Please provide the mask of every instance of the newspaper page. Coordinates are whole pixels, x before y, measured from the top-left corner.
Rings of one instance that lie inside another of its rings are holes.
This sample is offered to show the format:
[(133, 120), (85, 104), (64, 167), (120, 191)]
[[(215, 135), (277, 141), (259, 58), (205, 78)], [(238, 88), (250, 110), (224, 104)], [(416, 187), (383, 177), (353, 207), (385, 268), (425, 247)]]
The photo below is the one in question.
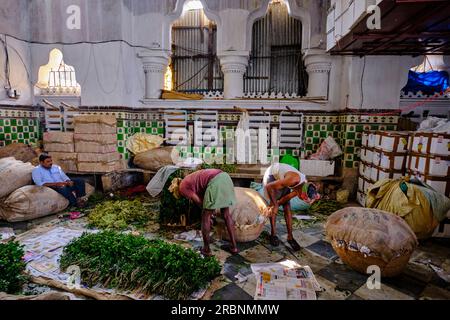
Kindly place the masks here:
[(257, 282), (256, 290), (254, 300), (317, 300), (316, 291), (322, 290), (309, 266), (301, 266), (292, 261), (286, 261), (286, 262), (266, 264), (254, 264), (250, 267), (255, 274)]

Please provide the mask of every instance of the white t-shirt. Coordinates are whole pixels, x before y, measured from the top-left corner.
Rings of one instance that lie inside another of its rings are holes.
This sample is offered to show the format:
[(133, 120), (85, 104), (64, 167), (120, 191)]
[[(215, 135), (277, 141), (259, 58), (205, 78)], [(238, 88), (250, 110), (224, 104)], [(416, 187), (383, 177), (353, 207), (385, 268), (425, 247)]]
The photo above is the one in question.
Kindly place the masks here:
[[(301, 184), (307, 182), (306, 176), (298, 170), (291, 166), (287, 164), (279, 163), (277, 163), (272, 165), (269, 169), (270, 170), (270, 174), (277, 180), (281, 180), (285, 178), (285, 175), (289, 172), (293, 172), (298, 174), (300, 178), (300, 182), (297, 186)], [(289, 188), (293, 188), (296, 187), (296, 186), (292, 186)]]

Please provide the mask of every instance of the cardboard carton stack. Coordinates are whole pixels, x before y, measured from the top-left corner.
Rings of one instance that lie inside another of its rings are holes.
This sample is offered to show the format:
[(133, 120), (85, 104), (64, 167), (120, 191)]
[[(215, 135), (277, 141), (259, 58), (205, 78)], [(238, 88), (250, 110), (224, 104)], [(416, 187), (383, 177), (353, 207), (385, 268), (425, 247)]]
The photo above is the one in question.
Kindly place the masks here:
[(53, 159), (54, 163), (59, 165), (65, 172), (74, 172), (78, 171), (77, 166), (77, 153), (75, 153), (74, 140), (74, 134), (69, 132), (49, 131), (51, 132), (45, 132), (43, 136), (44, 149)]
[(101, 115), (79, 115), (74, 117), (74, 132), (75, 151), (77, 155), (77, 166), (79, 172), (90, 172), (105, 173), (119, 170), (123, 168), (121, 157), (117, 150), (117, 129), (115, 116)]

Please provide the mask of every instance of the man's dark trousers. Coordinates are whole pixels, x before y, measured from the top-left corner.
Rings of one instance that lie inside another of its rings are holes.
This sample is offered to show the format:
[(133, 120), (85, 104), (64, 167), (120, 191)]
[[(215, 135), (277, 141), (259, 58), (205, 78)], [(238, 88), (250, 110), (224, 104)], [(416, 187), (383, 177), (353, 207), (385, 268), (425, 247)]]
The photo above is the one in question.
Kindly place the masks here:
[[(69, 200), (70, 204), (71, 207), (77, 206), (77, 198), (80, 198), (85, 196), (86, 195), (85, 188), (85, 184), (84, 180), (80, 179), (71, 179), (74, 183), (73, 187), (68, 186), (62, 187), (54, 187), (53, 189), (62, 195), (67, 199)], [(74, 191), (76, 195), (76, 198), (73, 193)]]

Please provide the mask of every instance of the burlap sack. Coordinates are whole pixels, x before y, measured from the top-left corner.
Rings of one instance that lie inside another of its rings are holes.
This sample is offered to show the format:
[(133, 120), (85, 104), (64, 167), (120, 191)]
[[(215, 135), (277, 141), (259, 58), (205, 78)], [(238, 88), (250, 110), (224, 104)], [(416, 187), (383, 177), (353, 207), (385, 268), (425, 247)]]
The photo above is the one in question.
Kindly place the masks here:
[[(134, 164), (138, 167), (144, 169), (153, 171), (157, 171), (163, 167), (169, 165), (173, 165), (178, 162), (179, 157), (177, 152), (176, 152), (174, 147), (161, 147), (141, 153), (135, 156), (134, 160)], [(172, 153), (174, 153), (174, 159), (172, 159)]]
[[(267, 208), (267, 204), (258, 192), (252, 189), (235, 187), (235, 192), (237, 203), (230, 210), (233, 220), (235, 223), (235, 233), (237, 242), (248, 242), (256, 240), (260, 235), (263, 230), (266, 220), (266, 219), (262, 214)], [(218, 218), (217, 223), (216, 230), (222, 239), (229, 240), (228, 233), (223, 218)]]
[(24, 163), (21, 161), (16, 160), (12, 158), (5, 158), (0, 164), (0, 198), (6, 197), (18, 188), (28, 185), (32, 183), (32, 173), (34, 166), (29, 163)]
[(117, 152), (117, 145), (115, 144), (103, 144), (95, 142), (80, 142), (82, 141), (75, 143), (75, 152), (80, 153), (108, 153)]
[(418, 244), (415, 234), (403, 219), (388, 212), (375, 209), (349, 207), (338, 211), (332, 214), (328, 219), (325, 227), (327, 236), (331, 241), (332, 246), (344, 263), (348, 264), (352, 268), (362, 273), (367, 274), (367, 266), (376, 265), (380, 267), (382, 276), (389, 277), (397, 275), (402, 272), (408, 262), (411, 255)]
[(116, 121), (116, 117), (113, 115), (79, 115), (74, 117), (74, 132), (77, 134), (117, 134)]
[(75, 148), (73, 143), (68, 144), (60, 143), (45, 143), (44, 145), (44, 149), (47, 153), (54, 152), (58, 152), (71, 153), (75, 152)]
[[(67, 208), (69, 204), (68, 200), (57, 192), (50, 188), (32, 185), (28, 185), (18, 189), (7, 197), (4, 202), (0, 202), (0, 218), (9, 222), (15, 222), (26, 221), (42, 217), (60, 212)], [(86, 192), (88, 198), (94, 191), (94, 188), (88, 184), (86, 184)]]
[(37, 158), (37, 154), (34, 149), (30, 146), (25, 144), (19, 143), (15, 143), (6, 146), (2, 148), (0, 148), (0, 158), (10, 157), (14, 157), (17, 161), (18, 160), (25, 162), (31, 162), (36, 156)]
[(108, 162), (113, 162), (121, 160), (121, 155), (117, 152), (114, 152), (110, 153), (81, 153), (77, 154), (77, 158), (78, 162), (99, 162), (103, 163)]
[(112, 162), (102, 163), (100, 162), (96, 163), (92, 162), (78, 162), (77, 168), (78, 167), (79, 172), (101, 173), (107, 173), (117, 171), (119, 171), (123, 169), (123, 165), (122, 161), (116, 161)]
[(60, 166), (64, 172), (77, 172), (77, 153), (64, 153), (52, 152), (48, 154), (52, 157), (52, 159), (54, 164), (56, 164)]
[(101, 144), (117, 144), (117, 134), (113, 133), (115, 134), (74, 134), (74, 139), (75, 143), (86, 142), (93, 142)]
[(69, 144), (73, 144), (74, 142), (74, 134), (71, 132), (48, 131), (43, 134), (43, 140), (44, 144), (50, 143)]

